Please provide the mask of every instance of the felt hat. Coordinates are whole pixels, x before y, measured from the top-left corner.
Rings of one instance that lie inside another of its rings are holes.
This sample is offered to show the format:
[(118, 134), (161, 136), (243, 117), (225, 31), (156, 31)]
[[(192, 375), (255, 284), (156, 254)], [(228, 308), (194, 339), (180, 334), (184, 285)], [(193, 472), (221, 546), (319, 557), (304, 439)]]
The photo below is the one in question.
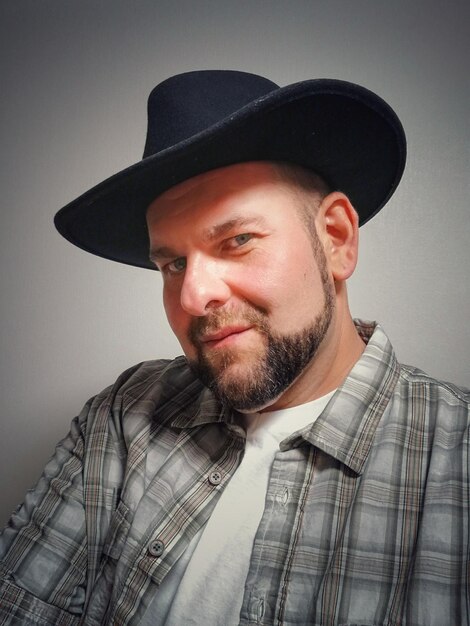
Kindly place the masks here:
[(308, 80), (281, 87), (265, 78), (245, 72), (222, 70), (202, 70), (174, 76), (155, 86), (148, 99), (148, 129), (143, 159), (94, 187), (60, 210), (55, 217), (55, 226), (65, 238), (82, 249), (105, 258), (136, 266), (156, 269), (148, 259), (149, 243), (145, 216), (148, 205), (161, 193), (175, 184), (206, 171), (236, 163), (261, 160), (292, 162), (311, 169), (324, 178), (331, 189), (344, 192), (358, 211), (361, 226), (377, 213), (391, 196), (401, 178), (406, 158), (406, 141), (401, 123), (389, 105), (371, 91), (352, 83), (329, 79)]

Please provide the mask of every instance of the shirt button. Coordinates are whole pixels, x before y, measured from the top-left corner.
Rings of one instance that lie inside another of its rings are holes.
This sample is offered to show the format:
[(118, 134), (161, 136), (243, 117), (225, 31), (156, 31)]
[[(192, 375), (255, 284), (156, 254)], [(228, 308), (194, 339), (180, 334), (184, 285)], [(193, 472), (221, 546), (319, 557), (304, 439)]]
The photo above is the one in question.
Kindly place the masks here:
[(222, 479), (222, 474), (218, 471), (214, 471), (209, 474), (208, 480), (210, 484), (214, 486), (219, 485)]
[(153, 557), (159, 557), (163, 554), (164, 550), (164, 544), (162, 540), (157, 539), (150, 542), (147, 549), (149, 555)]

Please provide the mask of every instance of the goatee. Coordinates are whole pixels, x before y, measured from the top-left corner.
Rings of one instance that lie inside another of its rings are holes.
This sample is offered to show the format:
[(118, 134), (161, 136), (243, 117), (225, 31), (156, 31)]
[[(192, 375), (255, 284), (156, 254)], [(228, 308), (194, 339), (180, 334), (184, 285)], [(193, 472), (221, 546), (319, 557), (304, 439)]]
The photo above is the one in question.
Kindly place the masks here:
[[(215, 395), (224, 404), (243, 412), (252, 412), (268, 406), (283, 394), (300, 375), (315, 356), (330, 326), (334, 308), (333, 286), (323, 280), (324, 306), (311, 325), (299, 331), (288, 334), (275, 333), (270, 329), (265, 311), (247, 304), (236, 316), (224, 310), (216, 310), (208, 317), (195, 319), (190, 330), (190, 338), (197, 351), (197, 358), (189, 361), (190, 367), (200, 379)], [(208, 332), (215, 332), (221, 328), (234, 323), (241, 323), (252, 327), (262, 336), (264, 347), (259, 349), (259, 354), (247, 353), (246, 368), (241, 360), (243, 356), (229, 348), (219, 350), (215, 356), (206, 353), (199, 337)], [(234, 372), (238, 360), (245, 370), (243, 374)]]

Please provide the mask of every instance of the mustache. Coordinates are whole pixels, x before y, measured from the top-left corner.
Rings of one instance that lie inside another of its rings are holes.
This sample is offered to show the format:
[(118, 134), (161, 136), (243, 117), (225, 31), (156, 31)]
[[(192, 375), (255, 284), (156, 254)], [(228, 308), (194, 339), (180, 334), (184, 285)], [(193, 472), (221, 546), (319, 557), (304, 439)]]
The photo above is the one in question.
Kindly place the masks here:
[(194, 345), (200, 345), (202, 336), (211, 333), (215, 333), (228, 326), (237, 325), (253, 326), (262, 332), (266, 332), (268, 328), (267, 317), (267, 313), (265, 309), (246, 304), (236, 310), (232, 309), (212, 309), (205, 317), (196, 317), (192, 319), (189, 327), (188, 336), (191, 341)]

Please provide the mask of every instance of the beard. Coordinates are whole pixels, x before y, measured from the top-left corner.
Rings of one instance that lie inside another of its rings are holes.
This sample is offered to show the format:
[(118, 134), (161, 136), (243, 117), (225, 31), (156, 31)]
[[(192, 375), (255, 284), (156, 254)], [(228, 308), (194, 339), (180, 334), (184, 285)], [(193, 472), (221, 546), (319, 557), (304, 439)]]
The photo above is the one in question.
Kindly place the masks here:
[[(323, 287), (324, 305), (310, 325), (298, 331), (287, 334), (276, 333), (269, 327), (267, 311), (246, 302), (238, 312), (215, 308), (207, 317), (193, 319), (188, 336), (196, 349), (196, 358), (188, 361), (192, 370), (204, 384), (211, 390), (221, 403), (243, 412), (251, 412), (262, 409), (275, 401), (292, 385), (314, 358), (330, 326), (335, 305), (334, 287), (328, 275), (323, 250), (316, 249), (316, 255)], [(225, 348), (218, 350), (216, 354), (209, 354), (205, 351), (199, 337), (206, 333), (216, 332), (225, 326), (238, 323), (251, 326), (257, 330), (262, 339), (264, 346), (255, 353), (251, 351), (244, 353)]]

